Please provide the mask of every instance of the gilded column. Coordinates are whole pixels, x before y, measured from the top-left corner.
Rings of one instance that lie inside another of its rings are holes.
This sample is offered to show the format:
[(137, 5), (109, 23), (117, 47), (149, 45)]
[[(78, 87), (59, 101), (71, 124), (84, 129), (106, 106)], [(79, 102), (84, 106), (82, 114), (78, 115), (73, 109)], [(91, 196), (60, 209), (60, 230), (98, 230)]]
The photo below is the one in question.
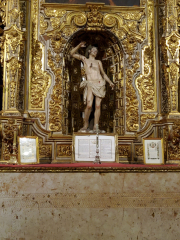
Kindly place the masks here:
[[(166, 70), (165, 75), (166, 81), (165, 79), (166, 84), (168, 100), (168, 107), (169, 117), (171, 117), (179, 115), (178, 108), (178, 97), (179, 99), (178, 92), (179, 70), (179, 52), (180, 40), (180, 36), (178, 32), (177, 17), (177, 2), (173, 0), (169, 0), (167, 1), (166, 2), (166, 8), (165, 6), (166, 14), (166, 20), (164, 28), (165, 32), (164, 37), (164, 43), (166, 44), (163, 50), (165, 55), (165, 62), (164, 67)], [(163, 37), (162, 40), (163, 42)]]
[(7, 0), (6, 5), (6, 26), (4, 30), (4, 33), (1, 44), (3, 44), (4, 48), (4, 52), (3, 53), (4, 57), (2, 61), (4, 71), (3, 72), (3, 98), (2, 115), (7, 116), (11, 115), (20, 116), (23, 109), (23, 104), (21, 104), (20, 92), (22, 92), (21, 85), (23, 74), (22, 75), (24, 63), (23, 61), (24, 57), (25, 35), (25, 29), (22, 29), (21, 24), (23, 15), (21, 14), (19, 1), (17, 0), (16, 1), (12, 0)]

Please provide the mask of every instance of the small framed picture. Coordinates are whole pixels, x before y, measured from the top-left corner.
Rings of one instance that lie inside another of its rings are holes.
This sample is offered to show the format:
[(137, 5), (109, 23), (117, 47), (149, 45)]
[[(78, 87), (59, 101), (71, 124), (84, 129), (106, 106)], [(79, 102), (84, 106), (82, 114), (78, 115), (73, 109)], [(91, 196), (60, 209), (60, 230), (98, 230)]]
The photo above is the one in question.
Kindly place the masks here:
[(25, 137), (18, 137), (18, 163), (21, 164), (38, 164), (39, 162), (39, 152), (38, 141), (38, 137), (36, 136), (29, 136)]
[(159, 138), (144, 138), (143, 141), (143, 146), (144, 160), (144, 164), (164, 164), (164, 154), (163, 139)]

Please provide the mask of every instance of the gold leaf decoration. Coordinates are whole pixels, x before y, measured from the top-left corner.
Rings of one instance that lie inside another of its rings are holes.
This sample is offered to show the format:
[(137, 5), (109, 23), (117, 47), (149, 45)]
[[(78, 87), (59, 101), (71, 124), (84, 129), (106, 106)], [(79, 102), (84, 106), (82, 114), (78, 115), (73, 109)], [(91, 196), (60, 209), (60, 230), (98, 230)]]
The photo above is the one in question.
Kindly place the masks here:
[(132, 69), (127, 69), (126, 72), (126, 121), (126, 126), (128, 131), (137, 131), (139, 128), (138, 120), (139, 118), (138, 111), (139, 107), (139, 103), (137, 99), (136, 93), (132, 83), (133, 76), (139, 66), (138, 61), (139, 63), (139, 55), (137, 55), (136, 64), (134, 64), (134, 68)]
[(109, 14), (108, 14), (104, 16), (103, 21), (104, 25), (107, 27), (111, 28), (115, 26), (116, 22), (116, 21), (115, 17), (114, 17)]
[(21, 71), (22, 63), (16, 58), (14, 57), (7, 61), (7, 74), (8, 86), (8, 90), (9, 108), (14, 108), (18, 107), (16, 106), (17, 104), (16, 97), (19, 91), (18, 92), (19, 85), (19, 81), (21, 77)]
[(51, 7), (46, 7), (45, 9), (45, 13), (47, 17), (62, 17), (66, 14), (66, 10), (56, 9), (55, 9)]
[(75, 15), (74, 19), (74, 23), (79, 27), (81, 27), (85, 25), (87, 21), (86, 15), (82, 13), (80, 14)]
[(30, 94), (30, 108), (33, 109), (40, 109), (44, 110), (44, 101), (51, 83), (51, 79), (50, 75), (42, 70), (42, 61), (41, 63), (42, 55), (42, 49), (40, 43), (37, 41), (33, 41), (32, 52), (32, 62), (31, 75)]
[(168, 160), (180, 160), (180, 125), (178, 120), (176, 121), (175, 121), (172, 127), (172, 130), (168, 138)]
[(101, 9), (102, 5), (98, 5), (97, 3), (97, 5), (89, 4), (88, 7), (90, 8), (90, 12), (87, 13), (87, 29), (90, 30), (101, 30), (103, 27), (103, 16), (101, 12), (99, 10)]
[(131, 153), (131, 146), (129, 145), (119, 145), (118, 148), (119, 156), (120, 158), (125, 157), (130, 157)]
[(146, 38), (146, 18), (144, 18), (141, 22), (139, 26), (139, 31), (141, 35), (145, 38)]
[(120, 12), (120, 14), (124, 19), (131, 20), (137, 20), (137, 21), (141, 19), (141, 17), (145, 14), (144, 11), (140, 12), (141, 11), (137, 11), (133, 12), (124, 12), (126, 13)]
[(72, 155), (72, 145), (57, 145), (57, 157), (68, 157)]
[(135, 155), (138, 156), (143, 156), (143, 146), (141, 145), (137, 145), (139, 146), (135, 146)]
[(178, 48), (180, 44), (180, 35), (175, 32), (170, 36), (169, 40), (167, 40), (167, 46), (170, 48), (168, 48), (173, 58), (175, 57), (175, 54), (178, 49)]
[(2, 22), (5, 26), (6, 24), (6, 4), (7, 0), (1, 0), (0, 3), (0, 15), (2, 19)]
[(43, 16), (41, 14), (40, 16), (40, 34), (44, 34), (47, 28), (48, 28), (48, 24), (47, 21), (45, 21)]
[[(63, 99), (62, 92), (63, 90), (62, 85), (63, 81), (62, 74), (62, 68), (61, 64), (60, 67), (57, 67), (58, 61), (63, 62), (57, 57), (55, 62), (52, 54), (50, 50), (48, 52), (48, 64), (51, 68), (55, 75), (55, 84), (53, 88), (53, 92), (51, 96), (51, 99), (49, 103), (49, 110), (50, 108), (49, 117), (49, 127), (51, 131), (60, 131), (62, 130), (63, 116), (63, 111), (62, 113), (63, 107)], [(60, 60), (57, 61), (57, 58), (58, 59)], [(55, 55), (58, 56), (60, 55)]]
[(143, 128), (146, 122), (146, 120), (151, 119), (153, 119), (157, 116), (154, 114), (142, 114), (141, 117), (141, 128)]
[(45, 126), (46, 120), (46, 114), (43, 112), (29, 112), (30, 117), (35, 118), (39, 118), (40, 121), (43, 126)]
[(32, 132), (32, 136), (38, 136), (39, 153), (39, 155), (40, 159), (45, 158), (50, 158), (51, 160), (52, 156), (52, 145), (50, 144), (45, 144), (43, 143), (43, 139), (37, 135), (33, 130)]
[(148, 11), (148, 28), (149, 40), (148, 38), (149, 43), (148, 46), (145, 46), (143, 51), (144, 59), (144, 65), (143, 74), (140, 75), (136, 80), (136, 85), (140, 95), (142, 102), (142, 112), (146, 112), (150, 111), (152, 112), (157, 110), (156, 88), (156, 80), (154, 63), (155, 62), (151, 60), (154, 59), (154, 46), (153, 25), (153, 17), (154, 13), (153, 2), (149, 0)]
[(56, 29), (60, 26), (61, 22), (61, 18), (54, 17), (53, 16), (50, 20), (52, 28), (55, 29)]
[(170, 77), (169, 86), (170, 100), (169, 98), (171, 105), (170, 103), (171, 109), (171, 111), (174, 112), (178, 112), (178, 86), (179, 70), (179, 66), (175, 63), (171, 63), (169, 69), (169, 73)]

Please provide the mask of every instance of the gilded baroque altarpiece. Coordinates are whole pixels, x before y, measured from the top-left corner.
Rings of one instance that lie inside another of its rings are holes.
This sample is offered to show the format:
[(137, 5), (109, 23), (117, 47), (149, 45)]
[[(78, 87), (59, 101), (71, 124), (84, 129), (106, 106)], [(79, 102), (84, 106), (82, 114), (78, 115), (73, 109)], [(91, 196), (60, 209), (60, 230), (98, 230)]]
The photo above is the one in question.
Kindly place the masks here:
[[(118, 134), (118, 144), (119, 162), (143, 163), (143, 150), (142, 139), (149, 137), (164, 138), (164, 156), (167, 163), (180, 162), (180, 110), (179, 55), (180, 37), (179, 31), (180, 23), (180, 0), (141, 0), (140, 7), (125, 7), (107, 6), (102, 3), (89, 3), (76, 5), (70, 4), (51, 4), (41, 0), (0, 0), (0, 11), (2, 31), (1, 42), (1, 65), (3, 69), (3, 104), (0, 117), (1, 153), (1, 163), (13, 162), (17, 152), (17, 136), (38, 136), (40, 163), (60, 162), (72, 162), (72, 133), (82, 127), (83, 123), (82, 117), (85, 106), (82, 100), (82, 91), (78, 86), (85, 73), (81, 63), (70, 57), (69, 51), (81, 41), (86, 41), (87, 45), (94, 43), (99, 48), (98, 57), (102, 60), (103, 66), (109, 77), (115, 84), (114, 92), (107, 85), (106, 96), (102, 102), (102, 112), (99, 127), (109, 133), (114, 132)], [(81, 54), (85, 54), (84, 49), (80, 49)]]

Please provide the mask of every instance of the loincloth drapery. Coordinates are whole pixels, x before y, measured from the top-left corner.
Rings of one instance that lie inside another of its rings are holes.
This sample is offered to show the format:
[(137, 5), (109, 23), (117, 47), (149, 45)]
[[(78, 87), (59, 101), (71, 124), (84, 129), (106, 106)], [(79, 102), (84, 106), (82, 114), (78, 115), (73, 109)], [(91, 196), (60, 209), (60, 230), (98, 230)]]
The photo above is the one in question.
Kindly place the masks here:
[(105, 96), (106, 90), (105, 92), (105, 87), (106, 81), (105, 83), (104, 79), (102, 83), (99, 83), (99, 81), (95, 82), (91, 82), (84, 80), (86, 81), (82, 81), (80, 85), (80, 88), (84, 88), (83, 99), (84, 99), (84, 103), (86, 104), (87, 96), (88, 88), (90, 87), (94, 96), (96, 96), (100, 98), (104, 98)]

